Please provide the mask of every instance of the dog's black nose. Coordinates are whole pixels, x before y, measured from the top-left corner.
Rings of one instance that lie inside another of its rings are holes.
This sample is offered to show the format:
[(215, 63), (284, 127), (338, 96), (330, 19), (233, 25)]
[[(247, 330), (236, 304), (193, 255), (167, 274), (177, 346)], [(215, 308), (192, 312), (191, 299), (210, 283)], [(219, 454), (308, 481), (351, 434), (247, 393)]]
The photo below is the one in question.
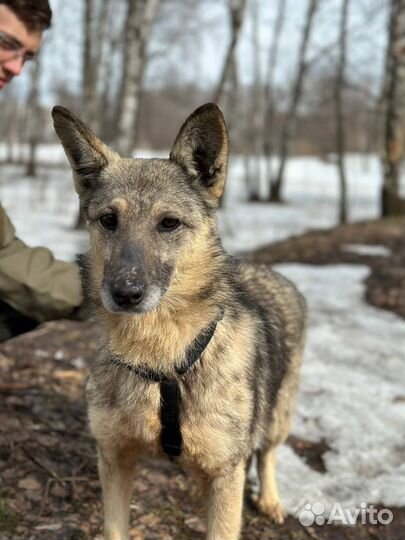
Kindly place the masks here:
[(131, 284), (120, 282), (113, 284), (111, 290), (111, 294), (114, 301), (119, 307), (125, 308), (129, 308), (138, 305), (142, 300), (144, 296), (144, 288), (143, 284)]

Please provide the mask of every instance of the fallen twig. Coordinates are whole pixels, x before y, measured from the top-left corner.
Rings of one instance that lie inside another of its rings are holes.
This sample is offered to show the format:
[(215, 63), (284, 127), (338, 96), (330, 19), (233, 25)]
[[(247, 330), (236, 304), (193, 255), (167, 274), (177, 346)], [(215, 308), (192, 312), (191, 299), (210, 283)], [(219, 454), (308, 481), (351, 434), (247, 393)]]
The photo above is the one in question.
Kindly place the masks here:
[(23, 447), (20, 448), (23, 452), (31, 461), (44, 470), (63, 486), (65, 486), (65, 481), (55, 472), (46, 465), (42, 463), (39, 459), (31, 455), (27, 449)]

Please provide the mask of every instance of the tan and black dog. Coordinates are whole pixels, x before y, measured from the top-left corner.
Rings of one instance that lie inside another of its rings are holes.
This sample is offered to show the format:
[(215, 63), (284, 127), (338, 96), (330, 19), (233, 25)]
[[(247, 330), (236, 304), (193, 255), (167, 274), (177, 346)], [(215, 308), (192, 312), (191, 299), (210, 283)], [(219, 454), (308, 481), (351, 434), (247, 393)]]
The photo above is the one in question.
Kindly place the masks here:
[(130, 502), (135, 464), (141, 454), (175, 456), (181, 465), (195, 471), (204, 481), (207, 491), (207, 540), (236, 540), (240, 534), (243, 496), (247, 465), (252, 455), (257, 454), (260, 489), (257, 501), (258, 508), (278, 523), (282, 522), (284, 515), (278, 496), (275, 478), (275, 449), (288, 435), (304, 342), (306, 321), (305, 301), (289, 281), (265, 267), (239, 262), (225, 253), (218, 236), (215, 211), (224, 189), (227, 169), (228, 139), (224, 118), (216, 105), (208, 104), (196, 110), (182, 126), (168, 159), (123, 159), (100, 141), (79, 119), (62, 107), (54, 107), (53, 114), (55, 128), (73, 169), (76, 189), (88, 222), (91, 247), (85, 258), (84, 284), (103, 334), (101, 351), (92, 366), (87, 388), (90, 426), (99, 448), (99, 468), (105, 507), (105, 535), (108, 540), (127, 540)]

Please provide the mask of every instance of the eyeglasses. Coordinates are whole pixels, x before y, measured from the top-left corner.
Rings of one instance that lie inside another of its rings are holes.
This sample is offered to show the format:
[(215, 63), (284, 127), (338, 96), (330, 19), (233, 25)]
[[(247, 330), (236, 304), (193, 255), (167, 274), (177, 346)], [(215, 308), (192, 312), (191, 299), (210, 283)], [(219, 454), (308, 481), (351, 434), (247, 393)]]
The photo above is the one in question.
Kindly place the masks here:
[(0, 30), (0, 54), (3, 53), (0, 57), (0, 61), (7, 61), (15, 58), (22, 57), (24, 62), (34, 60), (35, 56), (34, 52), (27, 51), (22, 43), (16, 38)]

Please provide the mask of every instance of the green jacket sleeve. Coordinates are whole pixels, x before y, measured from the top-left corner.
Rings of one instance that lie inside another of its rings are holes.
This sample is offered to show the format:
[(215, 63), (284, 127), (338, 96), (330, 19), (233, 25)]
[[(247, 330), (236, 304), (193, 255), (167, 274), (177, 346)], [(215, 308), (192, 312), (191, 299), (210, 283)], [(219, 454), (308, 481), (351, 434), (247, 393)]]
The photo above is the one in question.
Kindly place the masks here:
[(51, 251), (42, 247), (30, 248), (16, 237), (14, 228), (5, 211), (0, 204), (0, 298), (4, 301), (23, 314), (39, 322), (71, 316), (74, 310), (82, 304), (82, 294), (79, 270), (76, 264), (55, 260)]

